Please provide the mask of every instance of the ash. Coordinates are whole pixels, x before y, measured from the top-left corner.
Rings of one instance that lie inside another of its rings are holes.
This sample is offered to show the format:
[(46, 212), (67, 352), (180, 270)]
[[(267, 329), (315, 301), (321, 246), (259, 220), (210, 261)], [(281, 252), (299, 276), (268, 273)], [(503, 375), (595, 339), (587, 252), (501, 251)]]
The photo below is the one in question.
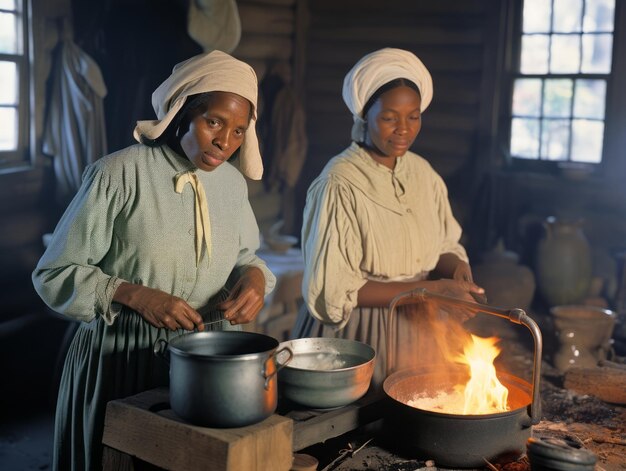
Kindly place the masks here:
[(542, 418), (551, 422), (580, 423), (594, 424), (609, 427), (615, 426), (614, 420), (617, 415), (615, 407), (593, 396), (587, 395), (579, 395), (562, 387), (562, 377), (545, 374), (542, 379), (541, 388), (542, 410)]

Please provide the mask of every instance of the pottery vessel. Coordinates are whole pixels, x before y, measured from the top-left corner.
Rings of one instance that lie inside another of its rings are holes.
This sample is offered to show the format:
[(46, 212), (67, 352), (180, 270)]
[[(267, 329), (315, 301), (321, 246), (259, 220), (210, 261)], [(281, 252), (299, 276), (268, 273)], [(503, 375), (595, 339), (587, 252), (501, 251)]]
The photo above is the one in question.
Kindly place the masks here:
[(550, 311), (554, 324), (558, 347), (553, 360), (554, 366), (562, 372), (574, 366), (581, 367), (595, 367), (600, 360), (605, 360), (611, 350), (612, 344), (612, 337), (616, 316), (613, 311), (595, 306), (577, 305), (554, 306)]
[(592, 264), (589, 244), (581, 228), (581, 222), (571, 222), (550, 217), (544, 223), (545, 233), (538, 246), (536, 263), (537, 286), (545, 301), (551, 306), (579, 303), (587, 294), (591, 283)]
[(495, 248), (483, 256), (482, 261), (472, 268), (474, 280), (477, 284), (485, 289), (489, 304), (508, 309), (519, 308), (528, 311), (535, 292), (535, 275), (529, 267), (518, 264), (519, 256), (514, 252), (506, 250), (503, 243), (499, 241)]

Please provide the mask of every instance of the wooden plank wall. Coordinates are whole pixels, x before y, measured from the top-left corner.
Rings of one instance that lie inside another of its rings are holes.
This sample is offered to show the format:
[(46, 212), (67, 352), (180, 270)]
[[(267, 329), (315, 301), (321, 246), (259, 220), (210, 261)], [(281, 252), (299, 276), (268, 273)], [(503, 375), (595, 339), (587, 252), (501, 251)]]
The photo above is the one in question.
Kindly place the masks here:
[(309, 144), (308, 160), (299, 187), (299, 202), (303, 201), (306, 189), (330, 158), (349, 144), (352, 119), (341, 98), (342, 79), (355, 62), (367, 53), (383, 47), (397, 47), (412, 51), (422, 60), (432, 74), (434, 83), (434, 100), (423, 116), (423, 128), (412, 149), (428, 159), (448, 184), (457, 216), (463, 223), (470, 211), (468, 193), (473, 190), (473, 174), (486, 150), (482, 148), (485, 135), (489, 133), (495, 92), (493, 83), (499, 10), (497, 0), (390, 0), (383, 2), (372, 0), (317, 0), (310, 3), (305, 82)]
[[(300, 0), (237, 0), (242, 30), (240, 43), (233, 52), (234, 56), (250, 64), (256, 71), (261, 89), (259, 95), (259, 117), (263, 118), (264, 108), (268, 108), (269, 104), (263, 102), (263, 80), (275, 71), (289, 71), (295, 87), (302, 81), (300, 69), (304, 55), (296, 53), (302, 42), (305, 31), (298, 27), (307, 2)], [(266, 189), (261, 181), (249, 181), (249, 197), (261, 232), (266, 236), (272, 226), (279, 219), (285, 219), (283, 200), (283, 195), (276, 189)]]

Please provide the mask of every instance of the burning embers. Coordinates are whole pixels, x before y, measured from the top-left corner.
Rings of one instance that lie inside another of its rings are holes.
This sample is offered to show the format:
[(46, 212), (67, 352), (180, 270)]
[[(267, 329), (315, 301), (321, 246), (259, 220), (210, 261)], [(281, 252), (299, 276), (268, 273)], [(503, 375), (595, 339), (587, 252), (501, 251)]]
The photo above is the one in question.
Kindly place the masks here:
[(469, 380), (464, 384), (459, 383), (449, 388), (437, 390), (434, 394), (427, 392), (418, 393), (411, 399), (407, 401), (408, 405), (419, 409), (458, 415), (479, 415), (503, 412), (510, 410), (508, 403), (508, 388), (501, 383), (497, 376), (494, 361), (501, 351), (495, 344), (500, 340), (496, 337), (484, 338), (471, 334), (463, 349), (463, 353), (456, 356), (453, 362), (469, 367)]

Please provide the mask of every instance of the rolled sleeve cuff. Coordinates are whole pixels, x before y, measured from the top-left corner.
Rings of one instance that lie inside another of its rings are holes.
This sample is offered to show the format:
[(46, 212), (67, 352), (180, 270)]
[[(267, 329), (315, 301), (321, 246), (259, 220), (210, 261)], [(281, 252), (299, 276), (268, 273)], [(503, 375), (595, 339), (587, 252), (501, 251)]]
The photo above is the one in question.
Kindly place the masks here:
[(122, 305), (113, 301), (113, 296), (120, 285), (127, 281), (120, 278), (112, 276), (99, 282), (96, 287), (96, 303), (95, 310), (97, 314), (101, 316), (108, 325), (112, 325), (122, 309)]

